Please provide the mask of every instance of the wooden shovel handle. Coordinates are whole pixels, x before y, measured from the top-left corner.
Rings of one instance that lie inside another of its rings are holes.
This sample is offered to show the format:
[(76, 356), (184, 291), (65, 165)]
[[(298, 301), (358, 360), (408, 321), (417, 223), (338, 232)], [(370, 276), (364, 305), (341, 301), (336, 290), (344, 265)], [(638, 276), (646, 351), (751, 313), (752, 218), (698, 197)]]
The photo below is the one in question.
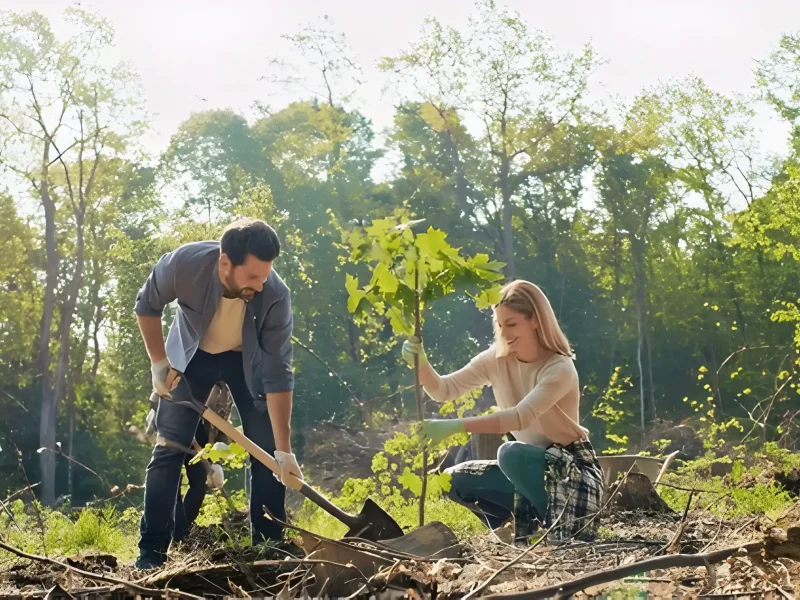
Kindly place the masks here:
[[(236, 429), (234, 426), (211, 410), (207, 408), (202, 412), (202, 418), (213, 425), (235, 442), (244, 448), (251, 455), (257, 460), (266, 466), (274, 473), (279, 476), (281, 475), (281, 470), (276, 460), (269, 454)], [(296, 477), (289, 475), (284, 485), (299, 492), (303, 488), (304, 482)]]

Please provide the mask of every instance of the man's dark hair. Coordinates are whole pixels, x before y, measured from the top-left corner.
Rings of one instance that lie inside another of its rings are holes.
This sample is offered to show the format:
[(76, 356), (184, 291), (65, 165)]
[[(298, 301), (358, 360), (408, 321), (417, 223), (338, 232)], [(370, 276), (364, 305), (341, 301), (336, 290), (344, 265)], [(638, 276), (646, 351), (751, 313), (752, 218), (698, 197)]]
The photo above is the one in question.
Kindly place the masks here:
[(273, 228), (263, 221), (251, 218), (242, 218), (228, 225), (223, 232), (220, 242), (221, 252), (227, 255), (233, 266), (238, 266), (244, 263), (248, 254), (252, 255), (262, 261), (270, 262), (277, 258), (280, 252), (280, 243), (277, 234)]

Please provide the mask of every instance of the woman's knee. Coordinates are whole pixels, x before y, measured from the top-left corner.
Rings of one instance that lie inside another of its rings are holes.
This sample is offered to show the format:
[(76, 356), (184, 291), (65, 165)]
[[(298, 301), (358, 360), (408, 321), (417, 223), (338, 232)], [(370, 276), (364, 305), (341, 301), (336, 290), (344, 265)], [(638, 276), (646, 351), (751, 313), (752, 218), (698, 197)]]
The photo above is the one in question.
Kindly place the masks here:
[(544, 460), (545, 452), (542, 448), (521, 442), (515, 441), (503, 443), (498, 450), (497, 456), (498, 462), (500, 468), (506, 476), (513, 480), (515, 474), (522, 472), (528, 472), (534, 463), (538, 463)]
[(521, 454), (523, 443), (515, 441), (503, 443), (499, 448), (497, 454), (498, 463), (500, 467), (504, 472), (509, 468), (513, 469), (520, 461)]

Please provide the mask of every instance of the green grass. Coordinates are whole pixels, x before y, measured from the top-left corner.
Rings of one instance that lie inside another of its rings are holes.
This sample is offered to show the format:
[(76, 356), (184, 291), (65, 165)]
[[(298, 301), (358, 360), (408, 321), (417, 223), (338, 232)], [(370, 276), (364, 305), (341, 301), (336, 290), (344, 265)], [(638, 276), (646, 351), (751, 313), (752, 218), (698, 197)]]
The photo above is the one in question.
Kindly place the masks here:
[(121, 513), (112, 507), (83, 509), (72, 517), (55, 510), (45, 508), (37, 503), (26, 505), (19, 499), (8, 507), (13, 515), (13, 521), (5, 512), (0, 515), (0, 530), (10, 545), (29, 553), (52, 556), (72, 556), (88, 551), (112, 554), (123, 560), (132, 560), (137, 552), (139, 512), (132, 508)]
[[(664, 477), (664, 483), (688, 489), (695, 487), (702, 489), (694, 495), (699, 507), (725, 519), (762, 514), (774, 518), (795, 502), (793, 498), (774, 481), (756, 482), (756, 477), (769, 471), (785, 471), (800, 467), (800, 455), (767, 444), (764, 448), (748, 451), (739, 447), (720, 458), (712, 453), (671, 470)], [(112, 554), (124, 561), (132, 560), (137, 552), (140, 511), (134, 508), (121, 511), (112, 507), (87, 508), (70, 515), (19, 500), (7, 505), (14, 518), (0, 511), (0, 534), (10, 544), (26, 552), (54, 557), (79, 555), (84, 552), (98, 552)], [(220, 545), (245, 547), (250, 545), (248, 528), (237, 521), (232, 526), (227, 518), (232, 507), (240, 510), (246, 508), (244, 490), (232, 494), (230, 504), (218, 494), (208, 494), (196, 524), (202, 527), (218, 527)], [(418, 500), (405, 498), (398, 493), (388, 497), (379, 497), (370, 486), (360, 486), (331, 499), (345, 510), (357, 513), (365, 497), (372, 497), (407, 531), (418, 525)], [(486, 526), (468, 509), (442, 497), (430, 496), (426, 503), (426, 522), (439, 521), (451, 528), (459, 538), (488, 531)], [(346, 533), (347, 527), (307, 500), (291, 520), (300, 527), (323, 536), (338, 539)], [(663, 485), (658, 488), (659, 495), (676, 511), (684, 511), (690, 492)], [(714, 463), (728, 463), (732, 472), (721, 476), (709, 475)], [(600, 539), (614, 534), (601, 525)], [(9, 557), (0, 552), (0, 560)]]
[[(771, 470), (783, 472), (800, 467), (800, 455), (780, 448), (773, 444), (767, 444), (758, 451), (748, 452), (743, 448), (735, 448), (727, 455), (720, 457), (711, 452), (693, 461), (689, 461), (664, 475), (663, 483), (689, 489), (696, 488), (703, 491), (695, 492), (693, 504), (699, 499), (699, 506), (721, 518), (729, 519), (744, 516), (760, 514), (774, 517), (794, 503), (794, 499), (775, 481), (755, 482), (758, 476)], [(676, 511), (684, 511), (690, 492), (663, 485), (658, 487), (658, 492), (668, 505)], [(709, 472), (716, 465), (730, 465), (730, 474), (713, 476)]]
[[(473, 534), (487, 531), (487, 527), (468, 509), (444, 498), (432, 499), (428, 498), (425, 508), (425, 522), (439, 521), (451, 528), (458, 537), (462, 538)], [(306, 500), (295, 518), (295, 522), (299, 527), (324, 536), (337, 539), (345, 535), (347, 527), (311, 502)], [(413, 529), (419, 525), (419, 505), (417, 500), (409, 500), (385, 503), (378, 499), (379, 505), (390, 514), (402, 528)], [(346, 507), (350, 510), (356, 511), (361, 507)]]

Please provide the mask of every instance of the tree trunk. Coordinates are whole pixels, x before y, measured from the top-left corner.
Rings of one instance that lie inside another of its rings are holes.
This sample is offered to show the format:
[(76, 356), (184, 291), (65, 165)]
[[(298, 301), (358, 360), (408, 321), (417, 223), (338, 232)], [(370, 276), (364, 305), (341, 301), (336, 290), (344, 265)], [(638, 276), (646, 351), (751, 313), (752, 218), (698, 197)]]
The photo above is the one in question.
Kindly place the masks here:
[(632, 235), (631, 242), (631, 248), (634, 267), (634, 276), (638, 339), (638, 348), (637, 355), (639, 370), (640, 392), (641, 425), (643, 434), (647, 426), (655, 419), (655, 407), (653, 389), (652, 371), (650, 360), (649, 333), (647, 323), (647, 279), (644, 261), (645, 261), (646, 243)]
[(85, 259), (84, 254), (85, 250), (84, 241), (84, 221), (82, 215), (76, 215), (76, 248), (75, 271), (72, 278), (68, 295), (62, 307), (59, 328), (60, 347), (53, 393), (54, 402), (56, 407), (63, 395), (70, 364), (70, 353), (71, 329), (78, 298), (83, 284)]
[[(75, 422), (75, 391), (74, 382), (70, 382), (69, 389), (68, 418), (69, 424), (69, 428), (67, 448), (67, 456), (74, 457), (74, 444)], [(75, 506), (74, 485), (74, 470), (72, 460), (67, 460), (68, 476), (68, 489), (67, 493), (70, 499), (70, 506)]]
[[(422, 453), (422, 464), (420, 476), (422, 482), (419, 506), (419, 526), (422, 527), (425, 522), (425, 502), (427, 490), (427, 472), (428, 458), (427, 447), (424, 445)], [(419, 374), (419, 355), (415, 354), (414, 360), (415, 393), (416, 399), (417, 415), (420, 423), (424, 421), (424, 401)], [(419, 288), (419, 264), (415, 271), (415, 335), (421, 342), (421, 328)]]
[(42, 316), (40, 324), (39, 345), (37, 362), (40, 376), (41, 408), (39, 445), (46, 450), (39, 453), (41, 490), (41, 501), (47, 506), (52, 506), (55, 502), (55, 455), (56, 423), (56, 405), (54, 401), (52, 385), (50, 348), (52, 333), (52, 323), (55, 311), (56, 292), (58, 280), (59, 260), (56, 237), (56, 208), (50, 193), (48, 176), (49, 154), (49, 144), (45, 144), (43, 156), (39, 194), (43, 206), (45, 223), (46, 274)]
[(516, 275), (514, 256), (513, 239), (511, 192), (509, 178), (509, 169), (510, 171), (509, 159), (504, 157), (501, 162), (500, 179), (500, 184), (502, 197), (503, 217), (503, 223), (502, 234), (503, 246), (506, 262), (506, 275), (509, 280), (514, 279)]
[[(59, 327), (59, 335), (60, 343), (52, 397), (52, 412), (53, 420), (52, 439), (53, 447), (55, 447), (55, 427), (58, 405), (65, 393), (70, 367), (70, 355), (71, 329), (77, 301), (83, 282), (84, 260), (84, 223), (83, 216), (79, 214), (76, 218), (76, 254), (75, 269), (66, 299), (62, 306)], [(74, 406), (70, 406), (70, 438), (74, 427)], [(55, 468), (53, 470), (53, 491), (55, 486)]]

